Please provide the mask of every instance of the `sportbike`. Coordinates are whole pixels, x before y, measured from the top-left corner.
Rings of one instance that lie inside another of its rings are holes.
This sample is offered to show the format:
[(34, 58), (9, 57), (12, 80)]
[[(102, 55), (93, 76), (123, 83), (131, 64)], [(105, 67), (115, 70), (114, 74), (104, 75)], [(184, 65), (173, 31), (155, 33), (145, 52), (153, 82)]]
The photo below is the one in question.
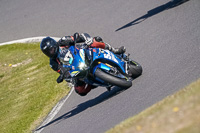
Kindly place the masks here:
[(95, 86), (101, 86), (106, 87), (109, 91), (112, 86), (117, 86), (121, 88), (128, 88), (132, 86), (132, 80), (133, 80), (138, 77), (142, 74), (142, 68), (140, 64), (135, 61), (130, 59), (129, 55), (123, 54), (115, 54), (111, 51), (99, 48), (91, 48), (86, 45), (82, 44), (81, 46), (75, 43), (76, 44), (68, 49), (71, 53), (72, 57), (70, 61), (70, 64), (66, 65), (64, 65), (69, 71), (72, 82), (78, 79), (88, 84)]

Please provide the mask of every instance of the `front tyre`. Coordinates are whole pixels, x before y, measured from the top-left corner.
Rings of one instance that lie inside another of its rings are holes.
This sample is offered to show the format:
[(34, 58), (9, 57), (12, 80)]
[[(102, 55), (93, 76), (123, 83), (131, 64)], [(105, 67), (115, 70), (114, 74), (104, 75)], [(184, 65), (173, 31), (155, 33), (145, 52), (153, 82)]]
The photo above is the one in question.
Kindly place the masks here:
[(138, 63), (134, 61), (127, 62), (129, 63), (129, 69), (128, 70), (129, 76), (133, 78), (134, 79), (140, 76), (141, 74), (142, 76), (142, 70), (143, 72), (142, 67), (142, 66)]
[(116, 77), (109, 74), (105, 72), (100, 69), (97, 69), (95, 72), (95, 76), (104, 81), (112, 85), (117, 86), (124, 89), (128, 88), (132, 86), (132, 82), (129, 80)]

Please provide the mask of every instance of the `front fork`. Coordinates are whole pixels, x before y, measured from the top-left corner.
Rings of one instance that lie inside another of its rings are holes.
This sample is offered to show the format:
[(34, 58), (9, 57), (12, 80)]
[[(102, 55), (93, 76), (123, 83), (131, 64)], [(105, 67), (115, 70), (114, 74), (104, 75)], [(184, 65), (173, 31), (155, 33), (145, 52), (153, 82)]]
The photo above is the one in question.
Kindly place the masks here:
[(124, 59), (125, 63), (125, 71), (127, 75), (128, 73), (128, 71), (129, 67), (128, 67), (130, 64), (129, 58), (130, 54), (128, 52), (128, 55), (124, 54), (122, 54), (122, 58)]

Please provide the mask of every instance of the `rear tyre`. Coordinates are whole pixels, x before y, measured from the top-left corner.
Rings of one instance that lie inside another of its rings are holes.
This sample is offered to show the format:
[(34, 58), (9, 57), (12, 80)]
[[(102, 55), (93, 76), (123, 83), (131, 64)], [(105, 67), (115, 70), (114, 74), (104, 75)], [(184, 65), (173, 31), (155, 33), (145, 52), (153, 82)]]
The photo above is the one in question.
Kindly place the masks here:
[(113, 76), (105, 72), (100, 69), (97, 69), (95, 72), (95, 76), (104, 81), (112, 85), (117, 86), (121, 88), (125, 88), (124, 89), (128, 88), (132, 86), (132, 82), (129, 80), (123, 79), (116, 77)]

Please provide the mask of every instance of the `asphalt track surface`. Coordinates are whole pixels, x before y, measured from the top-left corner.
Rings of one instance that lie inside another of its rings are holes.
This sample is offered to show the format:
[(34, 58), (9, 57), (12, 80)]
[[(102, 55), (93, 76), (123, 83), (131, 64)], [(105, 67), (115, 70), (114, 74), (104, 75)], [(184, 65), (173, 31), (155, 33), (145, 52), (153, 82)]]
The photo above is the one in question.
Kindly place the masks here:
[(105, 88), (100, 87), (90, 92), (86, 97), (78, 96), (74, 91), (61, 109), (50, 123), (41, 128), (42, 133), (100, 133), (104, 132), (125, 119), (136, 114), (149, 107), (153, 104), (172, 94), (193, 81), (200, 77), (200, 0), (192, 0), (180, 3), (169, 3), (169, 0), (150, 0), (146, 1), (136, 0), (115, 0), (111, 1), (105, 0), (36, 0), (0, 0), (0, 42), (3, 42), (30, 37), (39, 36), (52, 36), (61, 37), (65, 35), (71, 35), (75, 32), (86, 32), (94, 36), (100, 35), (105, 41), (116, 47), (123, 45), (127, 47), (127, 53), (130, 53), (132, 58), (138, 62), (143, 66), (143, 75), (135, 80), (132, 87), (123, 91), (118, 88), (113, 88), (111, 92), (107, 92)]

